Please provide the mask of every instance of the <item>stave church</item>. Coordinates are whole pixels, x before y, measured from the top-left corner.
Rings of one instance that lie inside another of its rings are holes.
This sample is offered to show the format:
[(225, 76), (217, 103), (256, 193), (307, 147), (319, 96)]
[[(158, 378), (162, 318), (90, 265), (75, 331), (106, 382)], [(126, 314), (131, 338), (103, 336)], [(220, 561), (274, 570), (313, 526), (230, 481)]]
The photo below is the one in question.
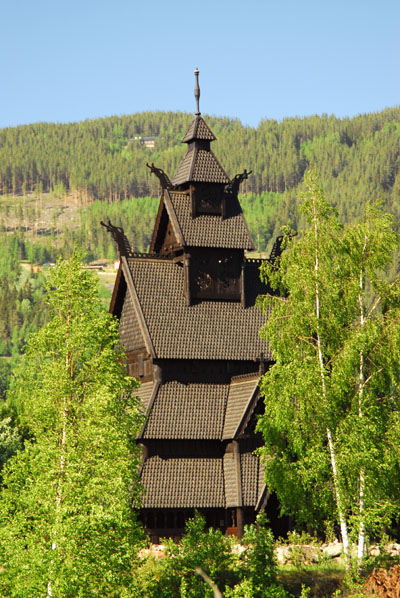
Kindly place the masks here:
[[(107, 224), (118, 246), (120, 259), (110, 310), (119, 320), (120, 343), (125, 347), (128, 373), (141, 382), (139, 392), (145, 414), (144, 422), (138, 441), (142, 448), (141, 480), (144, 492), (139, 516), (153, 543), (163, 537), (180, 538), (186, 521), (197, 510), (203, 514), (208, 525), (242, 537), (244, 524), (253, 522), (257, 513), (265, 508), (269, 497), (260, 462), (254, 451), (263, 441), (255, 431), (256, 417), (264, 409), (258, 386), (259, 378), (272, 361), (267, 345), (258, 335), (266, 317), (256, 304), (256, 297), (269, 291), (259, 278), (260, 260), (249, 257), (248, 253), (255, 249), (238, 198), (240, 184), (248, 175), (247, 171), (230, 178), (210, 147), (216, 137), (200, 114), (198, 74), (195, 70), (196, 114), (183, 139), (188, 149), (172, 178), (153, 164), (147, 165), (160, 182), (160, 202), (148, 254), (136, 253), (120, 228)], [(271, 259), (279, 252), (279, 239), (272, 250)]]

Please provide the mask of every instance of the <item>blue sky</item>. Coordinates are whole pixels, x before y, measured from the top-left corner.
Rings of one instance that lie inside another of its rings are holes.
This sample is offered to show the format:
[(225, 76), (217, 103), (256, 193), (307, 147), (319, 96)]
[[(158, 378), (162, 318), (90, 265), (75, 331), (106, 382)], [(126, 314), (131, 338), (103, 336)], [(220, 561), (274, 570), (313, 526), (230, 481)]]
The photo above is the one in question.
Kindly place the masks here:
[(92, 118), (150, 110), (194, 111), (194, 68), (200, 68), (201, 113), (239, 118), (244, 124), (256, 126), (261, 119), (332, 113), (340, 117), (375, 111), (400, 104), (400, 0), (249, 0), (243, 1), (229, 0), (149, 0), (145, 3), (134, 0), (1, 0), (0, 5), (0, 127), (43, 121), (69, 122)]

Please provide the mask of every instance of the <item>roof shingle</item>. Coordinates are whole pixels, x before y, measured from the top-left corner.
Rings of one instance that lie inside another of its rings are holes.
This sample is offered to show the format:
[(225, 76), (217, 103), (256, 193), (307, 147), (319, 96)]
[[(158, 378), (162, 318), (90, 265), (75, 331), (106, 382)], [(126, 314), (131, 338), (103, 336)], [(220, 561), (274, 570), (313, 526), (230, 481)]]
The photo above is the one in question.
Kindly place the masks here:
[(243, 504), (245, 506), (254, 506), (257, 501), (259, 493), (259, 476), (263, 474), (260, 470), (260, 463), (259, 458), (251, 453), (241, 454), (241, 474), (242, 482)]
[(249, 403), (258, 387), (259, 377), (255, 378), (240, 380), (234, 380), (230, 383), (223, 433), (223, 439), (231, 439), (235, 438), (236, 433), (246, 411)]
[(226, 453), (223, 458), (224, 479), (225, 485), (225, 494), (226, 508), (238, 506), (238, 494), (237, 483), (236, 466), (234, 454), (232, 453)]
[[(225, 508), (238, 506), (239, 502), (237, 491), (236, 469), (233, 454), (227, 454), (222, 458), (218, 457), (178, 458), (163, 458), (159, 456), (153, 456), (146, 460), (142, 470), (141, 479), (145, 492), (142, 504), (142, 508), (213, 508), (220, 507)], [(262, 473), (259, 463), (259, 459), (251, 453), (246, 453), (241, 455), (243, 506), (255, 506), (261, 488), (260, 479)]]
[(174, 458), (164, 459), (158, 456), (154, 456), (145, 461), (142, 471), (141, 479), (145, 492), (142, 504), (142, 508), (190, 508), (225, 507), (223, 471), (221, 458)]
[(223, 168), (212, 151), (195, 147), (187, 152), (179, 165), (177, 170), (171, 181), (173, 185), (180, 185), (185, 183), (194, 182), (222, 183), (227, 184), (230, 180)]
[(149, 382), (141, 383), (140, 387), (137, 393), (137, 394), (141, 400), (143, 411), (146, 412), (148, 408), (152, 395), (155, 383), (152, 381)]
[(119, 323), (119, 331), (120, 343), (124, 346), (126, 351), (131, 351), (145, 347), (145, 344), (136, 314), (129, 292), (127, 292), (125, 298)]
[(156, 397), (144, 431), (143, 438), (148, 439), (152, 438), (183, 439), (220, 439), (222, 430), (226, 399), (229, 386), (225, 384), (197, 383), (184, 383), (172, 381), (161, 384)]
[[(238, 302), (206, 301), (190, 306), (186, 306), (183, 290), (183, 269), (180, 265), (167, 260), (161, 261), (130, 257), (127, 261), (155, 353), (158, 358), (191, 359), (255, 360), (263, 353), (267, 358), (271, 356), (265, 341), (260, 339), (259, 332), (267, 317), (254, 305), (245, 308)], [(125, 300), (129, 300), (128, 292)]]
[(197, 182), (204, 182), (223, 183), (227, 184), (230, 180), (221, 166), (213, 152), (202, 149), (196, 149), (191, 178), (192, 181)]
[(177, 170), (171, 180), (172, 185), (177, 185), (185, 183), (190, 181), (190, 177), (192, 162), (193, 157), (194, 153), (193, 151), (188, 151), (183, 158), (179, 164)]
[(187, 131), (182, 141), (187, 143), (195, 139), (212, 141), (217, 140), (215, 136), (204, 120), (201, 116), (197, 116), (192, 122)]
[(230, 217), (223, 219), (217, 215), (199, 215), (192, 219), (191, 212), (191, 200), (189, 194), (169, 192), (169, 196), (175, 215), (180, 227), (186, 246), (207, 247), (253, 249), (254, 245), (248, 229), (242, 212), (239, 206)]

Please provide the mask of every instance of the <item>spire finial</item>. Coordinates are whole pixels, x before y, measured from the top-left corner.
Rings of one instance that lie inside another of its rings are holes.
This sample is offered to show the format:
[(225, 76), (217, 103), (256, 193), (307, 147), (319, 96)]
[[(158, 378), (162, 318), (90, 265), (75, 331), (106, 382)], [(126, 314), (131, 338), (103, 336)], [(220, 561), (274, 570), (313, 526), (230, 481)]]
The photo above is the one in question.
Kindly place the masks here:
[(196, 106), (197, 110), (195, 114), (197, 116), (201, 114), (199, 107), (200, 91), (198, 78), (199, 76), (199, 71), (197, 67), (194, 72), (195, 76), (195, 92)]

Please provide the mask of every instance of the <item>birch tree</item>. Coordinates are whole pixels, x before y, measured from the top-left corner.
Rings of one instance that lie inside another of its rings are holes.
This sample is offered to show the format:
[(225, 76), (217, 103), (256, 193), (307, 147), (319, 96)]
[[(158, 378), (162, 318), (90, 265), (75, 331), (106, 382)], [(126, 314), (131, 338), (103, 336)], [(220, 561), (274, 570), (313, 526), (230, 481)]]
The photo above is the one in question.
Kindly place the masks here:
[(116, 350), (117, 324), (101, 307), (97, 294), (97, 284), (91, 273), (82, 270), (79, 258), (76, 254), (67, 262), (60, 262), (50, 275), (48, 301), (53, 314), (51, 321), (29, 340), (25, 362), (13, 383), (12, 398), (18, 409), (21, 424), (29, 431), (30, 438), (25, 444), (25, 449), (9, 461), (4, 472), (4, 486), (0, 499), (0, 531), (3, 595), (15, 597), (71, 598), (95, 596), (119, 596), (130, 584), (135, 551), (140, 534), (131, 509), (132, 499), (139, 499), (137, 472), (138, 456), (132, 442), (139, 422), (137, 402), (133, 395), (134, 387), (125, 374), (120, 353)]
[(385, 283), (384, 270), (390, 265), (397, 242), (392, 219), (375, 206), (368, 207), (363, 221), (343, 228), (338, 221), (335, 212), (325, 201), (315, 173), (311, 170), (306, 177), (301, 209), (309, 226), (293, 240), (287, 234), (288, 246), (277, 263), (264, 265), (263, 273), (272, 287), (281, 291), (280, 296), (263, 298), (264, 309), (272, 310), (262, 333), (272, 349), (275, 363), (262, 379), (262, 388), (265, 398), (265, 415), (260, 419), (258, 428), (263, 434), (265, 442), (263, 453), (267, 483), (277, 494), (283, 511), (294, 516), (299, 524), (311, 523), (317, 526), (330, 519), (339, 525), (346, 562), (350, 564), (350, 539), (358, 534), (358, 559), (364, 556), (366, 535), (378, 534), (398, 512), (400, 503), (399, 480), (400, 454), (396, 437), (400, 431), (398, 390), (399, 318), (400, 293), (398, 283)]

